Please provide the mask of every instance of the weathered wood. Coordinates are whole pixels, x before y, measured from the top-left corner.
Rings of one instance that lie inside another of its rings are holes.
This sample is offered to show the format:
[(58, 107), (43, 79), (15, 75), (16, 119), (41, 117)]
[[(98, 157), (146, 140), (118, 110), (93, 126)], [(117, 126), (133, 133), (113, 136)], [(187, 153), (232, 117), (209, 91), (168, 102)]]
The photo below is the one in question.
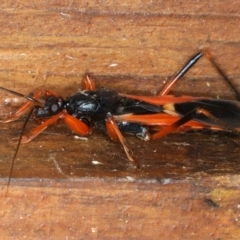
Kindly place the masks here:
[(169, 235), (174, 239), (239, 239), (240, 232), (239, 227), (239, 176), (230, 175), (222, 177), (189, 178), (184, 180), (163, 179), (159, 181), (153, 180), (137, 180), (125, 178), (113, 180), (106, 178), (96, 179), (82, 178), (75, 181), (45, 180), (41, 181), (32, 179), (31, 181), (20, 179), (13, 183), (8, 198), (1, 198), (1, 235), (11, 239), (42, 239), (46, 237), (52, 239), (90, 239), (94, 238), (101, 239), (169, 239)]
[[(226, 239), (238, 239), (239, 233), (238, 221), (239, 209), (239, 138), (224, 135), (195, 133), (181, 134), (172, 134), (154, 142), (143, 142), (131, 136), (125, 136), (143, 167), (138, 172), (127, 159), (119, 143), (111, 142), (108, 136), (95, 129), (88, 140), (75, 139), (70, 130), (63, 124), (52, 126), (33, 141), (21, 147), (14, 168), (13, 176), (7, 197), (5, 196), (6, 184), (15, 147), (6, 140), (18, 136), (23, 122), (22, 118), (14, 123), (1, 124), (0, 147), (0, 179), (2, 186), (1, 210), (3, 218), (0, 225), (2, 239), (41, 239), (45, 238), (60, 239), (96, 238), (113, 239), (117, 238), (174, 239)], [(22, 0), (16, 2), (7, 2), (2, 4), (0, 19), (1, 26), (0, 37), (0, 85), (25, 94), (41, 88), (49, 89), (67, 97), (81, 88), (82, 78), (86, 72), (90, 72), (98, 87), (105, 86), (119, 92), (150, 95), (154, 95), (171, 76), (194, 54), (202, 48), (209, 49), (219, 64), (240, 90), (240, 62), (239, 3), (222, 1), (200, 2), (155, 2), (127, 1), (102, 3), (97, 1), (46, 1), (30, 2)], [(173, 90), (173, 93), (234, 99), (234, 95), (206, 59), (202, 59)], [(25, 101), (21, 98), (0, 92), (0, 115), (2, 119)], [(33, 128), (37, 124), (31, 121), (27, 129)]]

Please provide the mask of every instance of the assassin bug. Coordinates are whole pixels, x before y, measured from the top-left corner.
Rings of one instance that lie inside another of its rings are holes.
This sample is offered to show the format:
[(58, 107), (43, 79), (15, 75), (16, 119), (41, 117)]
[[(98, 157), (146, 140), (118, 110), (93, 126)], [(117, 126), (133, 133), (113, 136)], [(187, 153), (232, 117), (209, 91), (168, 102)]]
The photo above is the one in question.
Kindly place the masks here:
[[(9, 178), (8, 185), (9, 186), (15, 160), (20, 144), (29, 142), (43, 131), (50, 125), (54, 123), (59, 119), (63, 119), (68, 126), (75, 132), (81, 135), (89, 135), (93, 124), (100, 129), (107, 132), (111, 139), (116, 141), (120, 141), (129, 160), (132, 161), (139, 169), (139, 163), (122, 134), (122, 132), (134, 134), (139, 138), (143, 140), (152, 140), (160, 138), (165, 135), (176, 130), (185, 128), (198, 129), (209, 128), (220, 131), (223, 130), (239, 133), (240, 129), (240, 103), (236, 101), (221, 100), (202, 97), (183, 96), (177, 97), (168, 94), (173, 87), (182, 76), (204, 55), (206, 56), (235, 92), (239, 100), (240, 95), (236, 89), (215, 62), (207, 51), (202, 51), (193, 56), (187, 63), (164, 87), (158, 96), (137, 96), (124, 94), (120, 94), (112, 90), (106, 88), (96, 89), (93, 81), (87, 74), (84, 81), (85, 85), (84, 90), (76, 93), (69, 97), (64, 98), (48, 90), (36, 92), (33, 96), (28, 96), (0, 87), (1, 90), (26, 98), (28, 101), (24, 104), (12, 115), (2, 120), (1, 123), (8, 123), (16, 120), (29, 111), (26, 119), (22, 128), (15, 154), (12, 161)], [(27, 134), (23, 135), (26, 125), (32, 114), (40, 124)], [(44, 99), (43, 104), (39, 99)]]

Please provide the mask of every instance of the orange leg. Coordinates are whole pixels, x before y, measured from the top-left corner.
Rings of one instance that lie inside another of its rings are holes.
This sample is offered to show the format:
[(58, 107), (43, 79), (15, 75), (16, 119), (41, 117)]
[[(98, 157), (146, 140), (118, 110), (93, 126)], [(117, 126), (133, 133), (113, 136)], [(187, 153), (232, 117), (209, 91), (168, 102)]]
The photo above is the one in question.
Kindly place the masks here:
[(240, 94), (236, 88), (218, 65), (214, 60), (212, 57), (212, 55), (206, 50), (202, 50), (202, 51), (198, 53), (190, 59), (178, 73), (165, 85), (158, 95), (159, 96), (167, 95), (174, 86), (188, 71), (202, 56), (204, 56), (210, 61), (212, 65), (218, 72), (228, 84), (235, 93), (236, 95), (237, 100), (240, 100)]
[(77, 133), (83, 135), (89, 135), (90, 133), (91, 132), (89, 127), (83, 122), (82, 121), (75, 118), (70, 115), (64, 110), (63, 111), (59, 113), (48, 119), (28, 133), (22, 137), (21, 143), (27, 143), (36, 137), (42, 132), (50, 125), (54, 124), (59, 118), (64, 118), (65, 121), (70, 128)]
[(139, 168), (140, 168), (139, 164), (134, 154), (128, 145), (126, 141), (122, 135), (116, 124), (116, 123), (113, 117), (111, 116), (109, 116), (106, 120), (106, 125), (108, 133), (112, 140), (116, 140), (120, 141), (129, 160), (135, 163), (136, 167)]
[(168, 82), (160, 92), (158, 95), (159, 96), (167, 95), (174, 86), (187, 72), (204, 54), (203, 52), (199, 52), (199, 53), (192, 57), (184, 66), (172, 79)]
[[(195, 116), (200, 114), (204, 115), (216, 123), (216, 125), (220, 126), (219, 128), (217, 127), (215, 128), (213, 125), (213, 129), (226, 129), (227, 130), (234, 133), (239, 134), (238, 130), (231, 127), (226, 124), (206, 110), (205, 109), (197, 108), (180, 118), (176, 121), (172, 123), (172, 124), (165, 127), (161, 130), (151, 135), (150, 139), (153, 140), (160, 138), (170, 133), (175, 131), (184, 125), (190, 123), (193, 118), (197, 117)], [(205, 127), (210, 127), (211, 129), (211, 126), (205, 125)], [(193, 127), (195, 123), (193, 122)]]
[(194, 110), (190, 112), (173, 123), (171, 125), (167, 126), (161, 130), (156, 133), (152, 134), (150, 138), (152, 140), (154, 140), (162, 137), (170, 133), (175, 131), (182, 126), (187, 123), (192, 119), (193, 119), (196, 114), (198, 113), (198, 109), (194, 109)]
[(63, 112), (62, 112), (64, 115), (64, 120), (69, 127), (75, 132), (81, 135), (87, 135), (91, 134), (91, 130), (89, 126), (80, 120), (70, 115), (65, 111), (67, 110), (63, 110)]
[[(144, 125), (151, 126), (168, 126), (172, 124), (181, 118), (180, 116), (175, 116), (169, 115), (165, 113), (157, 113), (155, 114), (136, 115), (132, 114), (116, 115), (113, 116), (115, 121), (118, 122), (125, 122), (123, 121), (135, 123), (140, 123)], [(184, 125), (186, 127), (190, 127), (194, 129), (201, 129), (207, 125), (205, 124), (191, 120)]]
[[(30, 110), (34, 103), (32, 101), (28, 101), (22, 105), (15, 113), (8, 117), (0, 121), (2, 123), (7, 123), (12, 122), (18, 119), (22, 116), (28, 111)], [(33, 96), (34, 99), (38, 99), (45, 96), (48, 96), (52, 95), (57, 96), (56, 94), (48, 90), (39, 90), (41, 91), (37, 91)]]
[(96, 89), (94, 82), (90, 76), (86, 74), (84, 81), (85, 89), (87, 90), (91, 90), (95, 91)]

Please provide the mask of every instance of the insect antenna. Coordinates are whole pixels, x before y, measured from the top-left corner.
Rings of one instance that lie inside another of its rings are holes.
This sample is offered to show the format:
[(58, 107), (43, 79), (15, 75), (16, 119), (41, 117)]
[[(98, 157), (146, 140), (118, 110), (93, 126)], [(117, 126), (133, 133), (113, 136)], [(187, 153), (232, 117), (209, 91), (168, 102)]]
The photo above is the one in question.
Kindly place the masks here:
[(13, 171), (14, 163), (20, 146), (24, 131), (29, 120), (32, 114), (35, 109), (36, 106), (33, 106), (30, 110), (27, 116), (21, 129), (19, 138), (18, 140), (16, 149), (13, 157), (11, 163), (9, 175), (7, 183), (7, 188), (5, 196), (6, 195), (7, 197), (9, 187), (10, 185), (12, 175)]
[(9, 177), (7, 183), (7, 188), (5, 196), (6, 195), (7, 197), (9, 187), (10, 185), (15, 160), (20, 146), (24, 131), (29, 120), (32, 114), (36, 107), (41, 107), (42, 105), (42, 103), (36, 99), (31, 97), (32, 96), (25, 95), (8, 89), (0, 86), (0, 90), (10, 93), (17, 96), (22, 97), (34, 103), (33, 107), (30, 110), (27, 116), (21, 129), (19, 138), (18, 140), (16, 149), (11, 163)]
[(34, 102), (38, 104), (40, 104), (40, 106), (42, 105), (41, 102), (40, 102), (37, 100), (27, 95), (22, 94), (8, 89), (0, 86), (0, 90), (3, 90), (4, 91), (12, 94), (18, 96), (25, 98), (30, 101)]

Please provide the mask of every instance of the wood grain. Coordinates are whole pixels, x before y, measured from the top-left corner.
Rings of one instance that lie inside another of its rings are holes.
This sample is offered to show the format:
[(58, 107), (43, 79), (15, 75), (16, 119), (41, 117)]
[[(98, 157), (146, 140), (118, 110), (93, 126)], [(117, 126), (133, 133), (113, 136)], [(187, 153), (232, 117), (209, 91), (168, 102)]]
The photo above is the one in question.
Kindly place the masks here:
[(79, 239), (137, 239), (169, 239), (169, 235), (174, 239), (237, 239), (240, 233), (238, 224), (239, 216), (239, 176), (228, 176), (222, 177), (190, 178), (183, 180), (163, 179), (159, 181), (155, 180), (130, 180), (126, 178), (116, 180), (83, 178), (76, 181), (45, 180), (41, 181), (32, 179), (31, 181), (25, 180), (17, 181), (18, 187), (13, 184), (9, 193), (11, 197), (2, 199), (1, 203), (2, 225), (1, 234), (11, 239), (15, 238), (41, 239), (46, 237), (50, 239), (62, 239), (66, 238)]
[[(153, 142), (143, 142), (131, 136), (125, 136), (140, 162), (142, 167), (138, 172), (128, 161), (119, 143), (111, 142), (107, 135), (95, 129), (88, 140), (75, 139), (73, 133), (63, 124), (52, 126), (30, 143), (21, 146), (15, 165), (8, 196), (4, 195), (15, 145), (9, 144), (7, 140), (18, 136), (24, 119), (20, 119), (15, 123), (1, 124), (0, 147), (0, 179), (2, 186), (1, 210), (2, 220), (0, 227), (3, 239), (40, 239), (44, 238), (57, 239), (87, 239), (91, 238), (106, 239), (124, 238), (139, 239), (238, 239), (239, 233), (238, 219), (239, 211), (239, 138), (217, 133), (209, 134), (196, 133), (182, 134), (175, 133)], [(142, 95), (155, 95), (167, 80), (177, 72), (190, 57), (203, 48), (209, 49), (216, 60), (239, 90), (240, 64), (239, 2), (214, 1), (208, 2), (132, 1), (39, 1), (31, 2), (20, 0), (1, 3), (0, 60), (0, 85), (25, 94), (44, 88), (54, 91), (66, 98), (81, 89), (83, 76), (87, 71), (93, 77), (98, 87), (109, 87), (119, 92)], [(212, 67), (208, 60), (203, 58), (193, 67), (171, 93), (184, 94), (234, 99), (234, 94)], [(21, 98), (0, 92), (0, 118), (7, 116), (25, 101)], [(32, 129), (36, 124), (32, 119), (27, 128)]]

